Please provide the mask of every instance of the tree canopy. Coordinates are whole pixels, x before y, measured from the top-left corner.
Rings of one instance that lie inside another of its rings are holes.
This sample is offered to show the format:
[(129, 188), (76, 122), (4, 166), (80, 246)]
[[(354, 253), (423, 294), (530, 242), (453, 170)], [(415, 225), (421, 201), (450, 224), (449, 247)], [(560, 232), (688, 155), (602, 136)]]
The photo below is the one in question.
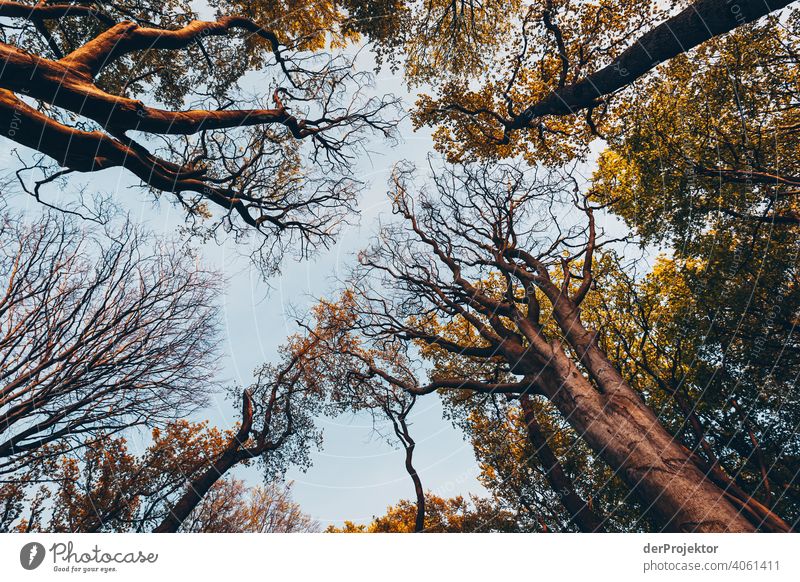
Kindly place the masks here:
[[(289, 467), (307, 468), (323, 438), (319, 420), (348, 412), (388, 422), (380, 437), (400, 448), (414, 497), (395, 503), (369, 524), (327, 528), (330, 532), (603, 531), (794, 531), (800, 518), (800, 395), (800, 109), (800, 11), (788, 0), (533, 0), (292, 0), (248, 2), (0, 0), (0, 123), (6, 148), (0, 227), (0, 530), (24, 531), (286, 532), (322, 529), (292, 498), (284, 477)], [(243, 386), (232, 385), (221, 371), (220, 297), (229, 282), (204, 264), (203, 244), (212, 239), (249, 243), (258, 277), (270, 279), (290, 257), (300, 260), (335, 243), (343, 225), (355, 222), (364, 182), (355, 169), (377, 146), (392, 169), (387, 190), (392, 217), (381, 219), (333, 290), (313, 289), (318, 301), (298, 314), (291, 333)], [(435, 397), (473, 450), (488, 497), (436, 496), (415, 461), (414, 406)], [(157, 237), (118, 211), (97, 184), (111, 172), (135, 193), (181, 209), (182, 231)], [(427, 169), (396, 158), (391, 147), (404, 125), (432, 133)], [(225, 389), (239, 416), (222, 428), (202, 419), (206, 405)], [(390, 95), (374, 78), (382, 70), (403, 79), (406, 100)], [(264, 484), (243, 482), (236, 471), (256, 463)]]

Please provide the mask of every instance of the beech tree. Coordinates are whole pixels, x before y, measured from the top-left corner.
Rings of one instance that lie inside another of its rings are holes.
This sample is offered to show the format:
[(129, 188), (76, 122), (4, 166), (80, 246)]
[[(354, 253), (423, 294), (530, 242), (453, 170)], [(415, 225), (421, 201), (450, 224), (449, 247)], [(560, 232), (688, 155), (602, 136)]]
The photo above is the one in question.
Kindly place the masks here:
[[(596, 263), (594, 275), (596, 288), (581, 305), (583, 323), (596, 330), (598, 343), (631, 386), (656, 411), (660, 422), (694, 453), (696, 462), (727, 492), (754, 506), (762, 505), (795, 528), (798, 512), (794, 482), (797, 464), (796, 365), (791, 334), (781, 330), (784, 300), (781, 284), (765, 273), (765, 281), (754, 282), (747, 267), (730, 282), (730, 261), (689, 263), (661, 256), (646, 276), (631, 274), (629, 260), (622, 262), (606, 251)], [(518, 509), (530, 529), (562, 530), (571, 528), (559, 508), (559, 497), (550, 491), (540, 474), (547, 466), (529, 467), (535, 456), (525, 437), (525, 424), (521, 409), (501, 398), (463, 392), (445, 398), (449, 410), (471, 440), (481, 467), (481, 481), (507, 504)], [(612, 471), (597, 461), (580, 438), (550, 405), (536, 407), (536, 417), (558, 459), (579, 493), (601, 517), (606, 528), (613, 531), (659, 530), (659, 525)], [(457, 375), (469, 369), (463, 358), (438, 351), (433, 354), (434, 364), (441, 374)], [(763, 523), (761, 529), (782, 529), (777, 524)], [(779, 267), (781, 250), (770, 255)], [(762, 303), (768, 306), (769, 317), (759, 310)]]
[[(223, 452), (234, 431), (221, 431), (206, 424), (177, 421), (153, 432), (151, 443), (141, 455), (135, 455), (125, 437), (102, 436), (87, 441), (85, 448), (49, 458), (29, 468), (15, 479), (0, 486), (0, 505), (3, 509), (0, 522), (0, 531), (95, 532), (148, 532), (166, 517), (172, 505), (183, 495), (187, 482), (201, 475)], [(318, 527), (291, 499), (290, 488), (274, 480), (265, 486), (247, 487), (242, 481), (221, 475), (179, 529), (183, 532), (275, 532), (314, 531)]]
[(794, 11), (781, 23), (774, 16), (703, 45), (690, 56), (681, 56), (662, 67), (659, 74), (640, 84), (631, 100), (617, 108), (616, 118), (608, 133), (608, 148), (600, 157), (595, 176), (595, 192), (599, 200), (614, 201), (613, 210), (635, 228), (646, 241), (669, 241), (681, 246), (699, 238), (710, 224), (717, 231), (733, 225), (740, 231), (752, 231), (760, 223), (782, 230), (800, 224), (797, 199), (798, 108), (797, 53), (800, 43), (800, 13)]
[(217, 275), (197, 264), (179, 246), (161, 243), (127, 222), (116, 228), (82, 230), (73, 217), (49, 214), (30, 224), (7, 213), (0, 224), (0, 279), (3, 291), (0, 301), (0, 474), (8, 475), (51, 454), (80, 448), (96, 434), (110, 435), (134, 427), (153, 427), (198, 410), (218, 385), (215, 379), (218, 329), (214, 305), (219, 289)]
[[(446, 499), (430, 493), (426, 495), (426, 504), (429, 508), (423, 531), (434, 533), (513, 533), (519, 531), (517, 516), (510, 512), (499, 507), (489, 499), (472, 496), (468, 498), (462, 496)], [(346, 520), (341, 528), (330, 526), (326, 529), (326, 533), (408, 533), (416, 531), (417, 503), (402, 499), (396, 504), (387, 508), (387, 513), (382, 516), (376, 516), (370, 524), (357, 524)]]
[[(313, 307), (305, 321), (299, 322), (305, 334), (296, 337), (294, 343), (310, 345), (311, 349), (303, 353), (305, 374), (309, 381), (315, 384), (317, 393), (328, 403), (327, 411), (334, 414), (364, 412), (372, 416), (375, 432), (391, 444), (399, 442), (404, 452), (404, 466), (414, 486), (416, 509), (413, 532), (425, 531), (426, 498), (422, 480), (414, 465), (414, 454), (416, 443), (411, 433), (409, 416), (412, 412), (416, 401), (416, 396), (394, 382), (389, 382), (374, 370), (379, 368), (412, 383), (417, 382), (414, 364), (388, 342), (380, 346), (366, 347), (351, 332), (355, 324), (351, 293), (344, 292), (336, 303), (323, 300)], [(387, 424), (391, 427), (389, 435), (382, 426)]]
[(207, 466), (209, 457), (213, 458), (223, 448), (227, 434), (203, 424), (179, 420), (152, 430), (151, 443), (140, 456), (130, 450), (127, 437), (104, 434), (85, 439), (82, 448), (51, 455), (13, 475), (0, 491), (0, 497), (6, 509), (2, 526), (3, 531), (107, 532), (112, 531), (147, 531), (155, 521), (163, 519), (165, 505), (181, 493), (186, 480)]
[(290, 343), (284, 352), (283, 361), (276, 365), (266, 364), (257, 371), (255, 383), (242, 394), (242, 419), (237, 431), (231, 431), (226, 443), (199, 472), (187, 478), (181, 496), (171, 501), (162, 522), (152, 530), (157, 533), (177, 532), (194, 512), (203, 512), (203, 507), (198, 508), (211, 489), (234, 467), (254, 461), (260, 462), (264, 470), (264, 478), (268, 483), (281, 478), (290, 465), (304, 466), (308, 464), (310, 448), (319, 444), (320, 435), (314, 424), (314, 414), (324, 402), (324, 396), (318, 393), (314, 384), (307, 382), (306, 356), (316, 345), (316, 339), (300, 345)]
[(619, 361), (634, 362), (628, 376), (661, 403), (662, 417), (689, 440), (709, 465), (722, 469), (741, 488), (794, 524), (799, 517), (795, 482), (798, 449), (796, 406), (799, 367), (797, 358), (798, 266), (797, 188), (791, 184), (797, 169), (797, 77), (798, 16), (795, 10), (784, 19), (768, 18), (703, 45), (689, 58), (677, 57), (635, 90), (636, 98), (618, 108), (618, 118), (610, 129), (607, 149), (601, 154), (592, 185), (593, 195), (624, 220), (644, 244), (671, 246), (670, 256), (660, 256), (646, 277), (628, 269), (617, 269), (604, 297), (607, 326), (621, 351)]
[[(247, 502), (244, 489), (236, 492), (225, 481), (233, 468), (258, 462), (272, 493), (290, 465), (304, 467), (308, 465), (310, 448), (320, 443), (320, 434), (314, 425), (314, 416), (325, 397), (315, 392), (315, 385), (305, 382), (304, 357), (317, 343), (312, 341), (302, 345), (292, 344), (284, 351), (284, 361), (278, 364), (265, 364), (256, 371), (256, 381), (241, 395), (242, 419), (238, 426), (225, 431), (200, 423), (177, 420), (153, 429), (150, 444), (140, 457), (129, 451), (126, 440), (131, 435), (115, 436), (113, 429), (95, 428), (93, 437), (85, 437), (72, 448), (60, 444), (43, 445), (43, 454), (26, 456), (24, 465), (8, 476), (0, 490), (0, 507), (4, 507), (3, 528), (22, 531), (47, 530), (78, 532), (107, 531), (143, 531), (168, 532), (221, 529), (240, 527), (258, 531), (278, 525), (279, 513), (287, 529), (306, 523), (285, 497), (273, 499), (277, 506), (271, 508), (266, 489), (255, 489)], [(55, 484), (55, 490), (45, 485), (37, 489), (38, 482)], [(45, 521), (42, 513), (49, 507), (51, 516)], [(116, 389), (124, 394), (128, 386), (123, 384)], [(225, 504), (237, 505), (226, 514)]]
[[(401, 223), (384, 228), (377, 243), (361, 254), (362, 273), (354, 279), (364, 284), (355, 290), (365, 328), (375, 337), (388, 336), (398, 341), (415, 342), (430, 350), (441, 350), (476, 363), (473, 374), (453, 376), (433, 370), (430, 383), (406, 389), (420, 395), (443, 389), (469, 390), (485, 394), (527, 395), (549, 401), (599, 458), (603, 459), (664, 529), (680, 531), (751, 531), (764, 525), (786, 531), (787, 524), (754, 499), (740, 499), (715, 482), (690, 451), (670, 434), (598, 344), (597, 331), (588, 327), (580, 309), (593, 287), (595, 256), (603, 242), (593, 216), (597, 210), (572, 182), (551, 177), (534, 180), (512, 166), (478, 166), (442, 170), (433, 176), (434, 193), (411, 197), (407, 169), (398, 172), (392, 195)], [(553, 219), (564, 196), (584, 222), (570, 227)], [(451, 322), (460, 325), (461, 335), (446, 333)], [(496, 285), (486, 282), (491, 275), (497, 278)]]
[(274, 483), (249, 487), (243, 481), (236, 479), (226, 479), (216, 483), (181, 528), (181, 532), (199, 533), (311, 533), (319, 531), (319, 524), (306, 514), (302, 512), (302, 508), (291, 499), (291, 483), (284, 486)]
[[(421, 479), (413, 465), (413, 455), (416, 444), (410, 433), (407, 418), (415, 403), (423, 382), (424, 370), (418, 360), (390, 337), (371, 342), (359, 337), (357, 330), (370, 334), (357, 316), (358, 309), (353, 292), (345, 291), (336, 302), (322, 301), (312, 310), (315, 327), (305, 325), (308, 332), (317, 337), (323, 335), (328, 339), (321, 343), (316, 355), (309, 362), (333, 399), (345, 410), (368, 411), (379, 421), (388, 419), (396, 437), (405, 450), (405, 465), (414, 485), (417, 510), (414, 531), (427, 531), (425, 517), (426, 497)], [(514, 398), (523, 408), (526, 445), (522, 445), (524, 456), (515, 457), (513, 462), (530, 465), (533, 471), (540, 471), (544, 478), (535, 485), (540, 489), (550, 489), (555, 492), (556, 504), (562, 504), (568, 514), (567, 520), (583, 531), (603, 531), (603, 525), (586, 502), (581, 499), (573, 482), (564, 470), (526, 396)], [(460, 390), (445, 394), (445, 402), (451, 406), (450, 415), (468, 434), (477, 435), (477, 415), (486, 398), (482, 396), (479, 403), (463, 406)], [(524, 506), (529, 513), (535, 513), (537, 524), (545, 524), (542, 507), (533, 508), (525, 503), (524, 492), (517, 490), (514, 507)], [(484, 444), (496, 456), (498, 447), (503, 447), (496, 440), (488, 447), (486, 434), (473, 441), (479, 458), (484, 461), (479, 451)], [(510, 430), (506, 425), (497, 439), (511, 441)], [(513, 478), (509, 473), (499, 478), (504, 481)], [(325, 329), (324, 333), (314, 332), (314, 328)]]
[[(524, 155), (530, 160), (558, 163), (587, 151), (587, 143), (603, 134), (607, 121), (612, 118), (617, 104), (627, 101), (629, 88), (667, 61), (690, 52), (707, 41), (758, 20), (789, 5), (792, 0), (701, 0), (664, 3), (651, 1), (574, 3), (567, 0), (552, 0), (530, 3), (510, 1), (497, 3), (466, 1), (409, 3), (410, 18), (424, 31), (427, 26), (435, 32), (427, 35), (407, 25), (408, 36), (388, 39), (406, 60), (406, 74), (412, 82), (436, 79), (433, 93), (420, 96), (414, 115), (416, 123), (433, 127), (437, 147), (453, 161), (482, 157), (493, 159)], [(771, 21), (769, 29), (779, 29), (778, 19)]]
[[(214, 485), (236, 466), (258, 461), (263, 468), (266, 482), (273, 483), (291, 464), (303, 466), (320, 435), (314, 427), (314, 415), (324, 408), (325, 398), (304, 368), (319, 339), (290, 338), (282, 352), (282, 361), (258, 368), (255, 383), (241, 395), (242, 417), (240, 426), (225, 432), (179, 419), (196, 411), (219, 386), (216, 371), (218, 274), (203, 269), (184, 248), (153, 240), (126, 221), (115, 231), (113, 227), (80, 230), (76, 218), (56, 213), (31, 224), (6, 216), (0, 230), (0, 264), (5, 292), (0, 302), (3, 325), (2, 365), (0, 470), (4, 483), (0, 489), (4, 529), (76, 531), (178, 531)], [(140, 458), (128, 451), (125, 439), (142, 427), (153, 427), (152, 443)], [(56, 488), (37, 489), (37, 483), (56, 483)], [(41, 515), (46, 508), (51, 512), (46, 522)]]
[[(64, 211), (29, 224), (5, 215), (0, 228), (0, 528), (24, 531), (260, 531), (312, 526), (275, 487), (288, 464), (307, 465), (310, 447), (320, 441), (314, 418), (344, 411), (370, 412), (402, 446), (415, 493), (369, 525), (345, 524), (344, 531), (791, 531), (800, 519), (798, 408), (800, 281), (798, 130), (799, 12), (786, 0), (633, 0), (622, 2), (427, 0), (211, 1), (198, 11), (187, 0), (0, 1), (0, 122), (14, 165), (7, 179), (44, 206)], [(411, 115), (416, 127), (433, 127), (434, 146), (456, 165), (434, 169), (429, 185), (417, 186), (411, 167), (397, 165), (390, 192), (397, 221), (383, 227), (336, 302), (321, 302), (249, 388), (230, 392), (241, 408), (241, 423), (225, 431), (177, 419), (197, 409), (218, 386), (215, 373), (217, 275), (205, 271), (178, 247), (155, 241), (130, 225), (80, 228), (79, 217), (105, 222), (104, 203), (87, 204), (78, 181), (121, 169), (152, 195), (180, 205), (194, 236), (253, 237), (261, 273), (273, 274), (286, 251), (301, 256), (330, 241), (357, 208), (353, 163), (371, 136), (393, 137), (397, 99), (373, 96), (370, 74), (357, 71), (341, 49), (368, 40), (378, 63), (403, 72), (410, 88), (424, 88)], [(491, 500), (442, 499), (426, 492), (416, 468), (409, 416), (417, 400), (436, 392), (448, 417), (472, 442)], [(268, 485), (251, 490), (231, 476), (237, 467), (260, 462)], [(151, 442), (140, 456), (127, 449), (128, 432), (151, 428)], [(625, 239), (607, 238), (600, 227), (615, 215)], [(630, 244), (637, 242), (652, 261), (643, 273)]]
[[(269, 3), (243, 3), (256, 18), (268, 18), (273, 31), (249, 17), (228, 13), (238, 5), (217, 2), (217, 20), (201, 21), (185, 1), (133, 0), (114, 4), (0, 2), (0, 58), (4, 63), (0, 81), (0, 122), (7, 138), (40, 154), (24, 164), (23, 188), (38, 198), (46, 199), (46, 187), (66, 175), (123, 167), (155, 193), (168, 193), (186, 212), (191, 224), (206, 235), (222, 230), (244, 236), (253, 231), (262, 235), (259, 258), (266, 269), (273, 269), (286, 247), (302, 255), (315, 245), (327, 243), (343, 219), (352, 212), (357, 183), (350, 176), (349, 163), (368, 132), (390, 137), (395, 123), (390, 114), (395, 98), (373, 98), (367, 94), (368, 74), (356, 72), (345, 58), (321, 53), (327, 30), (336, 27), (340, 14), (335, 8), (275, 13)], [(262, 72), (257, 96), (250, 97), (239, 81), (249, 70)], [(355, 32), (334, 34), (334, 46), (352, 39)]]
[[(663, 423), (695, 451), (702, 463), (728, 491), (742, 499), (753, 498), (793, 525), (798, 519), (797, 492), (795, 487), (798, 443), (796, 406), (797, 336), (790, 323), (796, 300), (796, 287), (783, 274), (794, 268), (786, 264), (784, 236), (771, 241), (768, 253), (759, 243), (751, 260), (731, 250), (729, 237), (719, 236), (717, 249), (710, 258), (659, 257), (650, 273), (639, 279), (618, 269), (605, 282), (595, 311), (604, 323), (601, 340), (636, 390), (648, 396)], [(773, 261), (774, 270), (757, 275), (761, 261)]]

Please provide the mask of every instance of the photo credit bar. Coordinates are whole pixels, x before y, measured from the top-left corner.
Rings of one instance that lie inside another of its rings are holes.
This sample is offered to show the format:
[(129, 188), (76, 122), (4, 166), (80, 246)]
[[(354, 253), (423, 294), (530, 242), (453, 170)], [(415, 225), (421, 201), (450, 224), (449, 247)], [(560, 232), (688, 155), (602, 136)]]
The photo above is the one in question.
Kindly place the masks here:
[(650, 580), (800, 580), (798, 537), (791, 535), (704, 534), (427, 534), (423, 535), (389, 534), (359, 535), (335, 534), (6, 534), (0, 536), (0, 558), (5, 580), (33, 580), (96, 579), (139, 582), (143, 579), (164, 579), (171, 576), (201, 580), (220, 580), (248, 576), (266, 580), (385, 581), (405, 581), (410, 576), (424, 575), (427, 580), (492, 580), (516, 578), (535, 567), (536, 578), (549, 579)]

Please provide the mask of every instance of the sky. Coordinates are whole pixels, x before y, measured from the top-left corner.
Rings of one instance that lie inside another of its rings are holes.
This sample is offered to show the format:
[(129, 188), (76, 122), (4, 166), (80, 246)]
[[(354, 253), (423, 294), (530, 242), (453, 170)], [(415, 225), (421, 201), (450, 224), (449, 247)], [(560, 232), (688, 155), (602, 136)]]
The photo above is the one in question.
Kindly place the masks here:
[[(414, 162), (424, 171), (433, 144), (427, 129), (415, 133), (408, 118), (400, 123), (398, 143), (389, 145), (378, 138), (366, 146), (370, 153), (359, 156), (353, 169), (355, 177), (365, 184), (359, 203), (360, 216), (342, 231), (335, 245), (302, 262), (286, 256), (281, 273), (264, 282), (247, 256), (247, 249), (230, 240), (202, 245), (200, 255), (204, 264), (221, 272), (227, 283), (220, 299), (223, 327), (220, 368), (224, 384), (245, 387), (253, 382), (253, 370), (264, 362), (277, 361), (276, 348), (297, 329), (291, 316), (312, 306), (318, 298), (335, 294), (336, 283), (355, 262), (355, 252), (364, 247), (375, 232), (379, 217), (391, 214), (386, 183), (393, 165), (402, 160)], [(305, 472), (291, 468), (286, 479), (293, 482), (293, 498), (324, 527), (330, 524), (341, 525), (344, 520), (367, 522), (401, 499), (414, 498), (413, 485), (404, 467), (404, 453), (387, 425), (375, 425), (370, 414), (349, 414), (334, 418), (319, 418), (319, 426), (323, 429), (324, 447), (312, 455), (312, 467)], [(462, 434), (443, 418), (438, 394), (419, 399), (409, 419), (411, 432), (416, 441), (415, 465), (426, 489), (444, 497), (487, 493), (476, 479), (479, 472), (471, 447)], [(44, 197), (51, 203), (63, 206), (74, 200), (78, 189), (87, 185), (87, 193), (110, 194), (123, 211), (156, 234), (174, 238), (184, 219), (183, 211), (171, 204), (168, 193), (157, 204), (127, 170), (111, 169), (96, 173), (75, 175), (66, 188), (51, 188)], [(214, 398), (210, 407), (193, 416), (192, 420), (206, 419), (223, 430), (239, 421), (239, 411), (221, 394)], [(375, 77), (375, 95), (392, 93), (403, 98), (406, 110), (412, 106), (416, 95), (409, 93), (398, 76), (380, 73)], [(21, 193), (5, 200), (12, 208), (37, 217), (44, 209), (28, 196)], [(14, 171), (19, 165), (11, 150), (16, 147), (23, 156), (32, 153), (6, 140), (0, 142), (0, 167)], [(256, 485), (261, 479), (257, 468), (235, 469), (234, 475)], [(368, 52), (359, 53), (360, 71), (374, 67)], [(258, 75), (247, 80), (258, 90)], [(147, 440), (142, 436), (137, 447), (142, 448)]]
[[(354, 175), (366, 184), (360, 200), (360, 215), (354, 225), (343, 230), (336, 245), (305, 262), (286, 261), (280, 274), (265, 285), (244, 260), (227, 260), (237, 249), (222, 247), (212, 253), (232, 278), (226, 293), (224, 311), (227, 347), (226, 372), (240, 384), (247, 382), (254, 367), (275, 357), (275, 349), (295, 328), (291, 314), (314, 304), (317, 297), (334, 295), (337, 280), (343, 278), (355, 261), (355, 255), (375, 234), (379, 218), (386, 218), (391, 212), (386, 183), (393, 165), (402, 160), (408, 160), (423, 168), (433, 147), (428, 131), (414, 132), (407, 118), (401, 124), (398, 144), (390, 146), (376, 141), (370, 149), (373, 153), (358, 159)], [(324, 441), (322, 450), (313, 455), (311, 468), (305, 473), (292, 469), (286, 477), (293, 482), (293, 498), (324, 527), (329, 524), (341, 525), (345, 519), (361, 523), (383, 514), (388, 506), (404, 498), (414, 498), (413, 485), (404, 467), (404, 452), (386, 425), (374, 425), (370, 414), (347, 414), (336, 418), (320, 418)], [(412, 433), (416, 441), (415, 465), (426, 489), (445, 497), (486, 493), (476, 478), (479, 472), (471, 446), (457, 429), (444, 419), (438, 395), (433, 394), (419, 400), (409, 419)], [(413, 104), (414, 97), (405, 90), (400, 79), (389, 74), (376, 77), (376, 94), (393, 93), (403, 97), (406, 106)], [(224, 418), (231, 410), (227, 403), (220, 403), (218, 413)], [(258, 479), (257, 469), (246, 471), (252, 480)]]
[[(415, 163), (423, 174), (427, 172), (427, 157), (434, 152), (429, 129), (414, 131), (408, 117), (400, 121), (398, 143), (387, 144), (378, 137), (368, 144), (353, 168), (354, 177), (365, 184), (359, 203), (360, 215), (342, 231), (335, 245), (302, 262), (287, 256), (279, 273), (265, 282), (247, 257), (247, 248), (231, 240), (207, 243), (200, 248), (201, 262), (223, 274), (226, 284), (219, 304), (223, 322), (220, 375), (223, 384), (244, 388), (253, 382), (253, 370), (265, 362), (277, 361), (277, 349), (296, 328), (292, 315), (309, 309), (321, 296), (333, 297), (339, 281), (355, 263), (355, 253), (366, 245), (376, 232), (379, 219), (389, 217), (391, 208), (387, 195), (387, 180), (394, 164), (403, 160)], [(286, 479), (293, 482), (293, 498), (323, 527), (347, 520), (364, 524), (400, 500), (414, 498), (413, 485), (404, 467), (404, 453), (388, 425), (374, 425), (370, 414), (349, 414), (334, 418), (319, 418), (324, 440), (322, 449), (312, 454), (312, 465), (305, 473), (291, 468)], [(417, 443), (414, 463), (426, 489), (444, 497), (488, 493), (477, 480), (479, 470), (469, 441), (443, 417), (439, 396), (432, 394), (418, 400), (409, 419), (412, 435)], [(51, 188), (46, 197), (51, 203), (64, 204), (74, 200), (77, 190), (85, 184), (87, 192), (110, 196), (135, 221), (143, 224), (156, 234), (174, 238), (184, 221), (184, 212), (170, 203), (170, 194), (163, 194), (157, 204), (129, 172), (117, 168), (95, 173), (78, 175), (64, 189)], [(192, 416), (192, 420), (206, 419), (223, 430), (239, 421), (239, 411), (220, 393), (206, 410)], [(399, 76), (382, 70), (375, 77), (374, 95), (393, 94), (402, 98), (406, 112), (414, 105), (417, 90), (409, 91)], [(31, 198), (21, 193), (9, 203), (34, 217), (44, 210)], [(16, 144), (6, 141), (0, 143), (0, 168), (16, 169), (18, 163), (11, 153)], [(233, 475), (255, 485), (262, 479), (257, 468), (237, 468)], [(245, 90), (257, 94), (264, 81), (259, 73), (251, 73), (243, 81)], [(367, 50), (357, 50), (357, 70), (374, 70), (374, 61)], [(139, 439), (139, 448), (146, 446), (146, 437)]]
[[(245, 260), (234, 258), (238, 250), (225, 246), (210, 253), (231, 279), (226, 291), (224, 311), (226, 350), (225, 370), (238, 384), (247, 385), (254, 367), (275, 357), (275, 350), (295, 328), (291, 314), (314, 304), (317, 297), (334, 295), (337, 280), (344, 277), (355, 261), (355, 253), (367, 243), (376, 230), (378, 218), (390, 214), (386, 183), (393, 164), (401, 160), (409, 160), (423, 167), (432, 148), (428, 133), (413, 133), (407, 120), (401, 126), (401, 138), (396, 147), (379, 149), (382, 153), (359, 159), (356, 176), (367, 184), (360, 201), (360, 216), (357, 224), (344, 230), (333, 248), (305, 262), (286, 261), (280, 274), (265, 285)], [(412, 483), (404, 468), (404, 453), (395, 440), (384, 438), (392, 432), (386, 425), (374, 427), (371, 415), (347, 415), (319, 421), (324, 433), (323, 449), (314, 455), (312, 467), (304, 473), (292, 469), (286, 477), (294, 482), (293, 496), (303, 509), (324, 525), (341, 523), (346, 519), (361, 523), (385, 512), (386, 507), (414, 494)], [(486, 493), (476, 479), (479, 471), (470, 445), (459, 431), (443, 418), (438, 395), (430, 395), (419, 400), (410, 417), (411, 429), (416, 442), (415, 465), (426, 489), (442, 496)], [(397, 92), (400, 84), (397, 78), (382, 77), (377, 80), (377, 92)], [(227, 403), (219, 403), (217, 413), (230, 424), (231, 407)], [(257, 479), (256, 470), (246, 471), (253, 480)]]

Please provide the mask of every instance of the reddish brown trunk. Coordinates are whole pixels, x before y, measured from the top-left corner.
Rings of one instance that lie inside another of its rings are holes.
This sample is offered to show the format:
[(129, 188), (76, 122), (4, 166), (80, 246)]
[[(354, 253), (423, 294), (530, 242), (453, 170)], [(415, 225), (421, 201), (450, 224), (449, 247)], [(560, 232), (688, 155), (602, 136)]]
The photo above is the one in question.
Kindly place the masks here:
[(558, 343), (554, 343), (551, 364), (541, 377), (539, 383), (543, 390), (577, 432), (637, 495), (646, 511), (655, 514), (666, 530), (688, 532), (748, 532), (756, 529), (729, 500), (729, 496), (701, 471), (692, 459), (691, 453), (661, 425), (653, 412), (629, 386), (594, 342), (593, 337), (572, 313), (570, 318), (559, 317), (559, 326), (570, 331), (567, 335), (597, 387), (585, 377)]
[(567, 511), (573, 524), (584, 532), (604, 532), (605, 530), (601, 519), (599, 519), (588, 505), (578, 494), (572, 480), (566, 473), (549, 445), (536, 420), (532, 402), (526, 394), (519, 398), (525, 419), (528, 438), (545, 472), (545, 476)]

